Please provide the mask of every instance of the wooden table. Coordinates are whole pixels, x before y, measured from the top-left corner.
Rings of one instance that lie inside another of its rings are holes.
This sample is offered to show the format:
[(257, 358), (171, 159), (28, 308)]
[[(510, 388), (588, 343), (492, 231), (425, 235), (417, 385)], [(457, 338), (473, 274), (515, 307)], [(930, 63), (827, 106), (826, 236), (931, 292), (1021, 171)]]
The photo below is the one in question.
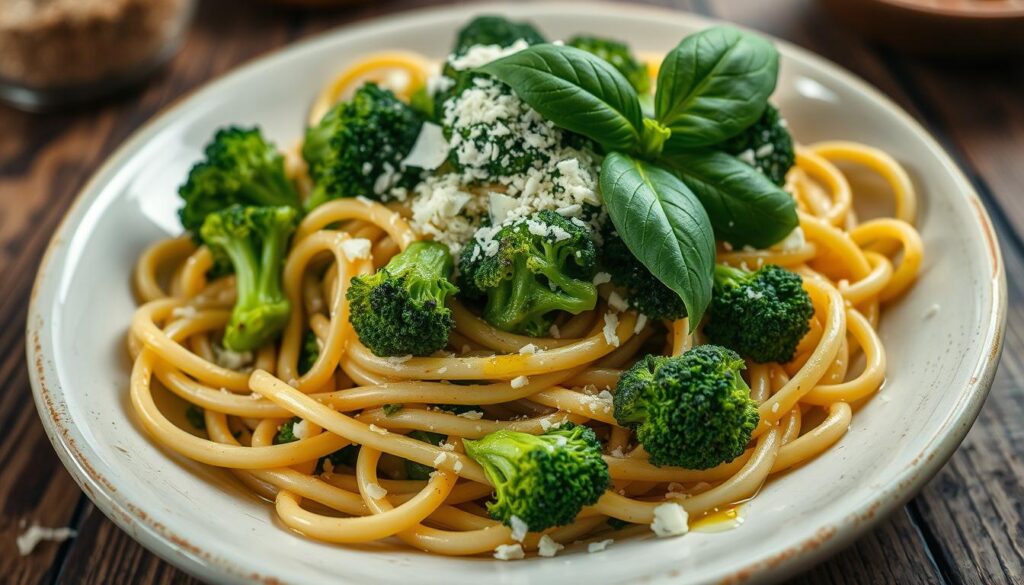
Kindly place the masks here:
[[(669, 0), (663, 4), (737, 22), (789, 40), (847, 67), (887, 93), (932, 131), (962, 166), (981, 195), (998, 230), (1006, 263), (1010, 300), (1009, 320), (1002, 366), (979, 420), (951, 461), (916, 499), (850, 548), (796, 580), (801, 583), (1024, 583), (1024, 326), (1024, 67), (1018, 62), (960, 65), (912, 58), (865, 44), (840, 26), (810, 0)], [(32, 401), (24, 355), (25, 314), (35, 271), (48, 240), (80, 187), (110, 152), (147, 119), (190, 90), (252, 58), (334, 26), (426, 4), (422, 1), (368, 2), (369, 7), (329, 11), (294, 11), (257, 4), (206, 0), (183, 50), (165, 71), (140, 91), (90, 109), (45, 116), (28, 115), (0, 107), (0, 327), (0, 521), (0, 583), (196, 583), (142, 548), (106, 519), (78, 489), (61, 465), (43, 431)], [(79, 536), (62, 544), (42, 543), (32, 555), (20, 557), (14, 544), (23, 521), (77, 528)]]

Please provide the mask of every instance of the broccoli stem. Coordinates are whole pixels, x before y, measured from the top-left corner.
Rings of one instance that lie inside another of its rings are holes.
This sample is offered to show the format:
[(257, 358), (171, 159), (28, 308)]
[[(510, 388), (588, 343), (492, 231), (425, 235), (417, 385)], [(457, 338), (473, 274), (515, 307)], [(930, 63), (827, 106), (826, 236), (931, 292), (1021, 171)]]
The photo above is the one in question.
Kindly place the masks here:
[(716, 284), (720, 286), (736, 286), (751, 275), (751, 272), (739, 268), (735, 268), (724, 264), (716, 264), (713, 277)]

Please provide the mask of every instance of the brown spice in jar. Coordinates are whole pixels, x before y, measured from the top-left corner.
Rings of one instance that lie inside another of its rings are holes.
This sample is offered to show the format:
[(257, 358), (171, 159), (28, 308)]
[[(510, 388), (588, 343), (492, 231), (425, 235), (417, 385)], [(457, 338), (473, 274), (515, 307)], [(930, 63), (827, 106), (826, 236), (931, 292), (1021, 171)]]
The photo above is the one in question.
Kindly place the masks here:
[(78, 86), (117, 77), (160, 59), (164, 50), (172, 48), (188, 20), (193, 0), (0, 0), (0, 80), (31, 88), (44, 89)]

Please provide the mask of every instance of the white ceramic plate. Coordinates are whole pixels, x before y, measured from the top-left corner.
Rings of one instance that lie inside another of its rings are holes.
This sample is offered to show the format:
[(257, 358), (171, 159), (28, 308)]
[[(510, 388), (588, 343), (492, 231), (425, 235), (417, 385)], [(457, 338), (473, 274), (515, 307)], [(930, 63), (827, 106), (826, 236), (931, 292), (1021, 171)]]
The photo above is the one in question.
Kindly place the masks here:
[[(501, 563), (487, 558), (451, 559), (385, 546), (354, 548), (322, 544), (291, 533), (277, 523), (270, 506), (251, 497), (225, 473), (170, 455), (148, 440), (130, 412), (124, 335), (134, 307), (129, 285), (129, 270), (146, 244), (178, 232), (176, 188), (216, 127), (226, 124), (259, 124), (281, 145), (300, 137), (307, 108), (322, 83), (358, 54), (397, 46), (441, 57), (452, 42), (454, 31), (480, 7), (421, 11), (338, 30), (255, 61), (192, 95), (138, 131), (93, 177), (56, 234), (41, 266), (28, 322), (28, 357), (38, 410), (57, 452), (82, 488), (110, 518), (149, 549), (195, 575), (217, 582), (316, 583), (444, 583), (448, 585), (492, 583), (710, 583), (728, 580), (772, 581), (810, 565), (841, 548), (915, 493), (947, 460), (972, 424), (989, 388), (999, 353), (1005, 309), (1005, 286), (998, 246), (982, 205), (957, 167), (917, 123), (873, 88), (824, 60), (780, 41), (784, 70), (775, 98), (801, 142), (848, 138), (885, 148), (908, 167), (922, 193), (919, 224), (928, 251), (920, 280), (910, 294), (887, 312), (880, 331), (889, 353), (889, 375), (882, 394), (857, 413), (849, 433), (820, 459), (773, 481), (744, 510), (746, 523), (725, 533), (692, 533), (682, 538), (617, 542), (601, 554), (573, 552), (554, 558)], [(583, 31), (622, 38), (640, 50), (665, 52), (686, 34), (712, 24), (691, 15), (648, 8), (591, 4), (495, 5), (485, 10), (534, 19), (551, 39)], [(937, 317), (924, 317), (934, 303), (941, 308)]]

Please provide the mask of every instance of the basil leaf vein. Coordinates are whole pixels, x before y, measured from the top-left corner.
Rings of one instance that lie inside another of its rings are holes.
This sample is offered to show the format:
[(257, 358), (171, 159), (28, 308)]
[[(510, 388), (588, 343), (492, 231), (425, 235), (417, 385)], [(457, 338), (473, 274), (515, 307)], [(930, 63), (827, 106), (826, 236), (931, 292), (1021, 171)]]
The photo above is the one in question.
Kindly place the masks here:
[(722, 151), (695, 151), (674, 154), (663, 158), (663, 162), (670, 166), (700, 201), (709, 216), (716, 238), (737, 247), (749, 245), (758, 248), (765, 248), (785, 238), (799, 224), (794, 198), (755, 168)]
[(659, 71), (655, 102), (656, 118), (673, 132), (665, 147), (668, 152), (716, 144), (734, 136), (755, 122), (761, 115), (776, 84), (779, 60), (777, 51), (766, 39), (725, 26), (715, 27), (687, 36), (666, 56)]
[(555, 125), (590, 138), (610, 150), (634, 151), (639, 145), (642, 126), (642, 113), (636, 92), (625, 78), (612, 65), (589, 53), (572, 47), (547, 44), (536, 45), (484, 65), (476, 70), (493, 76), (510, 86), (521, 99)]
[(620, 237), (637, 258), (657, 278), (679, 295), (687, 310), (691, 331), (698, 325), (710, 301), (715, 254), (715, 244), (711, 225), (706, 212), (690, 189), (668, 170), (618, 152), (612, 152), (604, 159), (600, 175), (602, 193), (608, 214)]

